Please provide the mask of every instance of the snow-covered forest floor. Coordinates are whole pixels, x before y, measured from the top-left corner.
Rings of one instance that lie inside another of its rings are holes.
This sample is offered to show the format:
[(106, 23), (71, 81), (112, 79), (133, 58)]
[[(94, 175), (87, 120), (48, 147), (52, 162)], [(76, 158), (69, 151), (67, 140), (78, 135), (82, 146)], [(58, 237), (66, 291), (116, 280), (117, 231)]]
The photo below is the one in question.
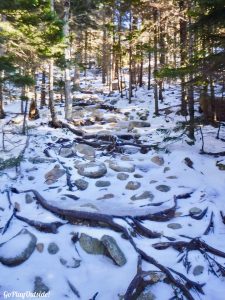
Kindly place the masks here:
[[(63, 220), (40, 205), (32, 192), (14, 193), (18, 191), (35, 190), (51, 205), (58, 208), (114, 216), (113, 220), (128, 230), (137, 246), (164, 266), (180, 272), (193, 281), (203, 284), (204, 295), (188, 287), (194, 299), (223, 300), (225, 292), (225, 257), (223, 252), (215, 253), (215, 249), (225, 251), (225, 225), (220, 212), (225, 212), (224, 192), (225, 188), (225, 161), (223, 157), (201, 154), (202, 138), (200, 127), (196, 127), (195, 133), (196, 141), (193, 145), (188, 137), (184, 117), (177, 114), (180, 103), (179, 85), (165, 85), (164, 102), (159, 104), (160, 116), (153, 117), (154, 107), (153, 90), (147, 91), (145, 87), (138, 89), (129, 105), (125, 96), (122, 100), (118, 93), (108, 94), (106, 90), (100, 83), (100, 79), (90, 75), (82, 86), (84, 92), (74, 92), (74, 104), (83, 103), (74, 107), (74, 124), (69, 125), (83, 135), (78, 136), (66, 128), (55, 129), (48, 126), (49, 112), (47, 108), (40, 110), (40, 119), (27, 122), (28, 136), (23, 136), (15, 133), (21, 130), (23, 118), (20, 114), (20, 100), (8, 103), (5, 109), (7, 117), (0, 121), (1, 131), (1, 146), (0, 159), (15, 157), (26, 147), (22, 160), (17, 168), (1, 169), (0, 174), (0, 213), (1, 243), (11, 240), (0, 247), (0, 293), (15, 291), (49, 291), (50, 299), (84, 299), (111, 300), (122, 299), (129, 285), (137, 272), (138, 255), (131, 243), (120, 233), (108, 228), (83, 223), (76, 224)], [(175, 285), (167, 284), (159, 272), (151, 273), (147, 276), (155, 276), (155, 283), (148, 286), (138, 299), (183, 299)], [(202, 127), (205, 152), (225, 152), (225, 143), (216, 137), (218, 129), (209, 125)], [(199, 250), (191, 249), (190, 244), (179, 248), (176, 242), (182, 241), (188, 243), (194, 238), (198, 241), (204, 241)], [(49, 223), (56, 221), (64, 224), (51, 225), (52, 234), (38, 230), (38, 222)], [(160, 271), (156, 267), (143, 260), (142, 271)], [(63, 120), (64, 110), (63, 104), (57, 103), (56, 108), (59, 119)], [(141, 232), (141, 225), (155, 233), (151, 239)], [(36, 221), (36, 228), (26, 223), (30, 221)], [(173, 211), (168, 217), (163, 219), (168, 209)], [(173, 272), (174, 277), (179, 281), (184, 280)], [(225, 137), (225, 129), (221, 128), (221, 137)], [(205, 248), (205, 244), (216, 249)], [(27, 218), (22, 220), (15, 216)], [(139, 145), (150, 145), (145, 148)]]

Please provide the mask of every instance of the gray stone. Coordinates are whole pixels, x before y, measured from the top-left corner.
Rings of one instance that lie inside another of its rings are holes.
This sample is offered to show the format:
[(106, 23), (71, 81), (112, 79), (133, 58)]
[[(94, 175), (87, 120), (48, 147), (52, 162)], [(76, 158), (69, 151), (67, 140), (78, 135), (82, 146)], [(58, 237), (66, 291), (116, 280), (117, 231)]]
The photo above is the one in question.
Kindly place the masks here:
[(118, 173), (117, 175), (117, 179), (122, 180), (127, 180), (129, 178), (129, 174), (123, 173)]
[(193, 168), (193, 161), (188, 157), (187, 156), (184, 160), (184, 162), (189, 168)]
[(198, 265), (194, 268), (193, 273), (193, 275), (196, 276), (198, 276), (202, 274), (204, 270), (204, 267), (200, 265)]
[(171, 188), (169, 186), (165, 185), (160, 185), (156, 186), (156, 189), (161, 192), (169, 192)]
[(102, 254), (102, 256), (105, 252), (105, 248), (102, 242), (101, 241), (86, 234), (82, 233), (79, 239), (80, 246), (81, 246), (83, 250), (89, 254), (93, 254), (98, 255)]
[(65, 158), (72, 157), (74, 154), (72, 149), (67, 147), (63, 147), (65, 148), (61, 148), (59, 154), (61, 156)]
[(7, 242), (0, 244), (0, 262), (5, 265), (10, 266), (16, 266), (21, 264), (29, 258), (35, 249), (36, 245), (37, 239), (34, 235), (27, 230), (26, 229), (22, 229), (19, 233), (9, 240)]
[(122, 266), (127, 262), (126, 258), (124, 254), (119, 247), (116, 241), (113, 237), (106, 235), (104, 235), (101, 239), (101, 240), (103, 244), (106, 248), (107, 249), (107, 253), (117, 265)]
[(154, 195), (149, 191), (144, 191), (143, 193), (139, 195), (135, 195), (131, 197), (131, 199), (132, 201), (141, 200), (147, 199), (151, 201), (154, 199)]
[(38, 157), (31, 157), (27, 160), (30, 160), (28, 161), (34, 164), (47, 163), (53, 163), (57, 161), (56, 159), (52, 158), (47, 158), (43, 157), (45, 158), (40, 157), (36, 156)]
[(140, 174), (134, 174), (134, 176), (133, 174), (134, 178), (142, 178), (144, 177)]
[(165, 167), (163, 172), (165, 173), (169, 171), (170, 171), (170, 167)]
[(83, 179), (78, 179), (74, 181), (75, 186), (80, 190), (82, 190), (82, 191), (87, 189), (89, 184), (88, 182)]
[(171, 223), (167, 225), (168, 228), (176, 230), (182, 228), (181, 224), (177, 223)]
[(177, 176), (168, 176), (167, 179), (177, 179)]
[(28, 176), (28, 180), (31, 181), (35, 179), (35, 177), (33, 176)]
[(45, 174), (46, 184), (50, 185), (56, 182), (59, 178), (63, 176), (66, 172), (64, 169), (60, 169), (60, 167), (58, 164), (54, 166), (54, 168)]
[(190, 214), (194, 215), (198, 214), (197, 215), (202, 213), (202, 210), (200, 208), (194, 207), (190, 209), (189, 212)]
[(151, 161), (156, 164), (156, 165), (161, 166), (164, 164), (164, 158), (160, 156), (155, 156), (151, 158)]
[(141, 184), (139, 182), (133, 181), (129, 181), (126, 186), (125, 188), (129, 190), (136, 190), (140, 188)]
[(57, 253), (58, 253), (59, 249), (58, 245), (55, 243), (53, 242), (48, 245), (48, 250), (49, 254), (53, 255)]
[(89, 163), (79, 164), (78, 167), (78, 171), (79, 175), (91, 178), (98, 178), (102, 177), (107, 173), (107, 169), (104, 163), (91, 162)]
[(95, 156), (95, 149), (92, 147), (88, 145), (84, 144), (78, 144), (74, 146), (75, 153), (76, 151), (78, 154), (82, 154), (86, 159), (93, 159)]
[(37, 243), (36, 246), (37, 251), (41, 253), (43, 252), (44, 248), (44, 244), (42, 243)]
[(116, 161), (112, 161), (109, 163), (109, 167), (113, 170), (117, 172), (126, 172), (131, 173), (135, 171), (135, 166), (132, 164), (128, 162), (125, 162), (121, 161), (121, 162)]
[(80, 267), (81, 261), (81, 260), (73, 258), (72, 257), (72, 261), (67, 261), (66, 259), (62, 258), (60, 258), (60, 263), (66, 267), (69, 268), (76, 268)]
[(30, 194), (26, 194), (25, 197), (25, 202), (28, 204), (32, 203), (34, 200), (34, 199)]
[(98, 180), (98, 182), (97, 180), (95, 184), (96, 186), (97, 187), (107, 187), (111, 185), (110, 181), (104, 181)]
[(150, 183), (151, 184), (157, 183), (157, 180), (151, 180)]
[(105, 194), (104, 196), (97, 198), (97, 200), (105, 200), (110, 199), (115, 197), (114, 194), (110, 193), (109, 194)]
[(49, 288), (43, 281), (43, 280), (40, 276), (36, 276), (34, 282), (34, 287), (33, 292), (36, 293), (42, 293), (44, 294), (48, 293), (50, 289)]

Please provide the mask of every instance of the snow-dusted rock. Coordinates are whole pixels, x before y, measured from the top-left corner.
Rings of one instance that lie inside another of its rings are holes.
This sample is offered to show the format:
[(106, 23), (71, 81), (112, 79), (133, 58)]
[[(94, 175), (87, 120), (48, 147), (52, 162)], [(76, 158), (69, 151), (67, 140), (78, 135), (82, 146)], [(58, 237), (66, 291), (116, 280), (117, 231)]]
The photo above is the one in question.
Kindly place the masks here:
[(196, 276), (198, 276), (202, 274), (204, 270), (204, 267), (200, 265), (198, 265), (194, 268), (193, 273), (193, 275)]
[(28, 161), (34, 164), (48, 163), (52, 163), (56, 162), (56, 159), (52, 158), (41, 157), (37, 156), (38, 157), (31, 157), (27, 160), (30, 160)]
[(197, 213), (197, 215), (202, 213), (202, 210), (200, 208), (196, 207), (192, 207), (189, 211), (190, 214), (192, 215), (196, 215)]
[(109, 167), (113, 170), (117, 172), (127, 172), (131, 173), (135, 171), (135, 166), (132, 164), (128, 162), (124, 161), (110, 161), (109, 163)]
[(129, 178), (129, 174), (125, 173), (118, 173), (117, 175), (117, 179), (122, 180), (127, 180)]
[(107, 169), (104, 163), (91, 162), (89, 163), (79, 164), (78, 167), (78, 171), (79, 175), (91, 178), (98, 178), (102, 177), (107, 173)]
[(84, 144), (78, 144), (74, 146), (74, 151), (80, 155), (84, 156), (87, 159), (92, 160), (95, 156), (95, 149), (92, 147), (88, 145)]
[(22, 229), (19, 233), (9, 240), (7, 242), (0, 244), (0, 262), (5, 265), (10, 266), (16, 266), (21, 264), (29, 258), (35, 249), (36, 245), (37, 239), (34, 235), (27, 230), (26, 229)]
[(66, 172), (64, 169), (60, 169), (60, 167), (58, 164), (54, 166), (54, 168), (45, 174), (46, 184), (50, 185), (56, 182), (59, 178), (63, 176)]
[(56, 254), (59, 250), (59, 248), (57, 244), (53, 242), (51, 242), (48, 246), (48, 250), (49, 254), (53, 254), (52, 255)]
[(181, 224), (177, 223), (171, 223), (167, 225), (168, 228), (173, 229), (175, 230), (180, 229), (182, 228)]
[(111, 182), (110, 181), (106, 181), (98, 180), (98, 182), (97, 180), (95, 184), (96, 186), (97, 187), (107, 187), (111, 185)]
[(131, 198), (132, 201), (141, 200), (147, 199), (151, 201), (152, 199), (153, 201), (154, 195), (149, 191), (144, 191), (144, 192), (138, 195), (133, 195)]
[(67, 147), (62, 147), (64, 148), (61, 148), (59, 153), (60, 155), (61, 156), (65, 158), (68, 158), (73, 156), (74, 154), (73, 150), (71, 148)]
[(125, 188), (129, 190), (136, 190), (140, 188), (141, 184), (140, 182), (134, 181), (129, 181), (126, 186)]
[(156, 164), (156, 165), (161, 166), (164, 164), (164, 158), (161, 156), (155, 156), (151, 158), (151, 161)]
[(131, 121), (129, 124), (128, 129), (129, 131), (135, 128), (144, 128), (149, 127), (151, 126), (149, 122), (141, 121)]
[(104, 235), (101, 239), (102, 242), (105, 247), (106, 247), (107, 251), (108, 254), (117, 265), (122, 266), (127, 262), (126, 258), (124, 254), (119, 247), (116, 241), (113, 237), (106, 235)]

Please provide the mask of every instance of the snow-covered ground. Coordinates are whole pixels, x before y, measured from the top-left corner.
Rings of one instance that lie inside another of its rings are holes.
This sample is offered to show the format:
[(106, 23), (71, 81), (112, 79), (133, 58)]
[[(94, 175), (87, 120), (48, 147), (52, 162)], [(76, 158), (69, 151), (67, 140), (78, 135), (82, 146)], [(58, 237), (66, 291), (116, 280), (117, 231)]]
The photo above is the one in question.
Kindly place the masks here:
[[(155, 118), (153, 92), (141, 87), (136, 93), (131, 104), (116, 93), (107, 96), (99, 80), (90, 77), (85, 84), (84, 90), (91, 90), (93, 94), (77, 93), (73, 95), (82, 101), (91, 101), (115, 106), (119, 110), (111, 111), (91, 106), (74, 108), (74, 120), (78, 122), (87, 119), (92, 122), (78, 128), (83, 131), (84, 139), (91, 135), (139, 135), (143, 145), (155, 145), (148, 153), (141, 153), (140, 148), (129, 145), (121, 147), (121, 153), (109, 150), (84, 146), (77, 148), (76, 136), (67, 129), (53, 129), (48, 126), (49, 114), (47, 108), (39, 111), (42, 117), (35, 121), (28, 121), (28, 145), (19, 168), (0, 170), (0, 213), (1, 243), (6, 242), (25, 228), (37, 238), (37, 246), (28, 259), (13, 268), (0, 263), (0, 290), (4, 298), (4, 292), (17, 291), (21, 292), (38, 290), (35, 286), (35, 278), (39, 277), (50, 292), (50, 300), (73, 299), (77, 297), (68, 281), (74, 286), (79, 293), (81, 299), (116, 300), (125, 293), (137, 270), (137, 254), (132, 245), (117, 232), (107, 228), (95, 227), (67, 223), (59, 228), (57, 234), (41, 232), (18, 219), (13, 217), (6, 231), (4, 229), (13, 212), (13, 207), (16, 206), (18, 215), (28, 219), (48, 223), (56, 221), (64, 222), (35, 201), (32, 192), (16, 194), (9, 191), (13, 187), (20, 191), (36, 189), (51, 205), (69, 210), (94, 212), (115, 216), (115, 222), (129, 229), (129, 224), (122, 217), (152, 214), (174, 206), (174, 196), (190, 194), (190, 198), (178, 199), (175, 217), (166, 222), (144, 221), (142, 225), (161, 234), (160, 238), (150, 239), (136, 234), (133, 238), (138, 247), (153, 257), (164, 266), (173, 268), (194, 281), (204, 284), (204, 296), (191, 291), (194, 299), (223, 300), (225, 293), (225, 283), (216, 266), (212, 267), (206, 257), (198, 251), (190, 251), (188, 257), (191, 264), (188, 273), (183, 263), (178, 261), (181, 256), (178, 251), (170, 247), (164, 250), (157, 250), (151, 245), (161, 242), (168, 242), (168, 237), (178, 241), (186, 241), (198, 237), (209, 245), (221, 251), (225, 250), (225, 226), (220, 215), (220, 211), (225, 212), (225, 203), (224, 199), (225, 183), (224, 158), (200, 154), (203, 140), (199, 130), (195, 129), (196, 143), (191, 144), (181, 125), (185, 118), (177, 114), (180, 98), (178, 85), (165, 86), (164, 103), (159, 103), (160, 115)], [(74, 244), (70, 238), (76, 233), (83, 233), (100, 240), (104, 234), (113, 237), (126, 258), (126, 263), (122, 266), (116, 265), (110, 258), (103, 255), (87, 254), (79, 242)], [(21, 151), (21, 147), (26, 143), (23, 136), (9, 133), (10, 130), (17, 131), (21, 128), (22, 118), (14, 113), (19, 112), (20, 103), (16, 101), (6, 106), (7, 117), (0, 124), (5, 131), (5, 151), (1, 149), (0, 158), (9, 158)], [(204, 137), (204, 150), (210, 152), (225, 152), (225, 143), (216, 138), (217, 129), (206, 125), (202, 130)], [(0, 258), (5, 255), (16, 256), (26, 245), (28, 239), (19, 236), (5, 245), (8, 253), (2, 253), (0, 246)], [(172, 299), (174, 290), (167, 284), (160, 282), (151, 286), (151, 292), (160, 300)], [(204, 234), (213, 212), (213, 231)], [(225, 259), (210, 253), (209, 255), (224, 267)], [(59, 118), (63, 120), (63, 105), (58, 104), (56, 108)], [(143, 270), (158, 270), (152, 265), (143, 261)], [(49, 244), (54, 242), (58, 248), (55, 254), (50, 253)], [(189, 215), (199, 215), (208, 208), (207, 212), (201, 220), (197, 220)], [(69, 191), (67, 174), (74, 187)], [(14, 119), (14, 125), (10, 124), (6, 125), (10, 119)], [(13, 205), (9, 208), (9, 201), (7, 195), (9, 195)], [(92, 178), (96, 172), (102, 172), (101, 176), (97, 175)], [(74, 260), (81, 262), (74, 267)], [(221, 128), (221, 137), (225, 133)], [(87, 171), (91, 176), (83, 175)], [(99, 139), (100, 145), (104, 143)], [(133, 121), (143, 122), (138, 124)]]

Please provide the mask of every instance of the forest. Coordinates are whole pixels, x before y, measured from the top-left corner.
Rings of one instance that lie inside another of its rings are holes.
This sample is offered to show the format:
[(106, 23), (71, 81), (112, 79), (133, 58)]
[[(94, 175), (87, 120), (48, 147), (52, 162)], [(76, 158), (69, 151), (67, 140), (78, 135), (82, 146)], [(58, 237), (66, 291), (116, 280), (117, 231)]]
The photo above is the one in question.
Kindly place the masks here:
[(0, 0), (0, 292), (0, 299), (31, 299), (48, 298), (54, 300), (71, 299), (98, 300), (225, 300), (225, 203), (224, 199), (225, 185), (225, 0)]

